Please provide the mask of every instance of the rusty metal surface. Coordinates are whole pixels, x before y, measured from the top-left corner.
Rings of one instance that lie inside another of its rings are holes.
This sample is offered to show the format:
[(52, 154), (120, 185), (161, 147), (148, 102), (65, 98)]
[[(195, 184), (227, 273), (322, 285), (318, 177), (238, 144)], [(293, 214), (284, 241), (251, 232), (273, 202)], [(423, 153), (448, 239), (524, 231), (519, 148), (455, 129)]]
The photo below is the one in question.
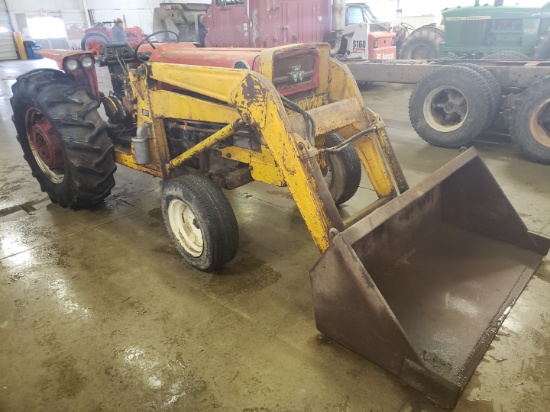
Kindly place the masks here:
[(333, 242), (310, 272), (317, 328), (331, 338), (389, 371), (445, 408), (453, 408), (509, 310), (550, 248), (550, 240), (529, 233), (503, 192), (474, 150), (470, 149), (425, 180), (333, 238)]
[(278, 46), (291, 43), (323, 41), (326, 33), (330, 32), (330, 3), (325, 0), (309, 0), (305, 2), (290, 0), (273, 1), (269, 0), (252, 0), (242, 3), (229, 3), (222, 5), (213, 4), (209, 9), (204, 19), (204, 24), (208, 31), (205, 40), (206, 47), (224, 47), (228, 46), (247, 47), (260, 47), (264, 48)]
[(414, 60), (382, 61), (344, 61), (357, 81), (367, 81), (412, 84), (416, 83), (436, 69), (445, 65), (468, 62), (481, 65), (493, 73), (503, 89), (516, 88), (526, 88), (536, 81), (550, 75), (550, 62), (535, 61), (527, 62), (519, 62), (484, 60), (479, 59), (473, 60), (436, 60), (432, 61)]

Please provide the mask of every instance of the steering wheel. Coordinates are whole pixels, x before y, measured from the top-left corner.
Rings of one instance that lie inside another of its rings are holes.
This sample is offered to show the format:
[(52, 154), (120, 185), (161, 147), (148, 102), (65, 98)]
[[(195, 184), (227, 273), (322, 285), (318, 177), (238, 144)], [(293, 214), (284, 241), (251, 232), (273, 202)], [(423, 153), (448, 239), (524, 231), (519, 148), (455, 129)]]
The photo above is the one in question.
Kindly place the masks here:
[(154, 36), (162, 33), (166, 33), (174, 35), (177, 43), (179, 39), (179, 35), (175, 32), (170, 30), (161, 30), (156, 32), (155, 32), (148, 35), (143, 38), (136, 46), (134, 50), (134, 58), (139, 61), (143, 62), (147, 61), (139, 58), (138, 49), (146, 42), (154, 49), (156, 49), (153, 42), (149, 39)]

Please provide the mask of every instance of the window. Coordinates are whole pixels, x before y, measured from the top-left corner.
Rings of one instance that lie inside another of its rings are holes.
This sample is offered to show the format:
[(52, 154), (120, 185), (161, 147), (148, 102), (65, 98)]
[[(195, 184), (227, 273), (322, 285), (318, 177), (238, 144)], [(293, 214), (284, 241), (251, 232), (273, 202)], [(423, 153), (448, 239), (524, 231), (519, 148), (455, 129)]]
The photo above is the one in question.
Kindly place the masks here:
[(66, 38), (66, 32), (65, 27), (61, 18), (55, 17), (47, 16), (45, 17), (37, 17), (27, 18), (27, 22), (30, 36), (36, 39), (61, 38)]

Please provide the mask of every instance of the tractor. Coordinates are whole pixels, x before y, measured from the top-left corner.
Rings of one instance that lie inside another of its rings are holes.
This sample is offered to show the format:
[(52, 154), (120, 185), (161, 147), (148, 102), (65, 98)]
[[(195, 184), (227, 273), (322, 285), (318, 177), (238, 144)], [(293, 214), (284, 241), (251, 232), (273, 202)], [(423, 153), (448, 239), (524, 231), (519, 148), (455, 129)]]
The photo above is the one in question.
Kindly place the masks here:
[[(115, 24), (112, 20), (107, 22), (98, 22), (93, 24), (91, 28), (86, 29), (84, 36), (81, 41), (81, 49), (84, 50), (93, 52), (97, 57), (101, 44), (110, 43), (112, 39), (111, 31), (114, 24)], [(127, 38), (129, 44), (134, 48), (144, 37), (143, 30), (139, 27), (135, 26), (133, 27), (125, 27), (125, 31)]]
[[(198, 48), (192, 43), (152, 43), (147, 36), (134, 50), (127, 44), (103, 44), (98, 63), (109, 68), (114, 90), (104, 95), (98, 86), (93, 52), (41, 50), (42, 55), (56, 60), (60, 70), (36, 69), (18, 77), (12, 88), (13, 120), (25, 159), (43, 191), (59, 206), (77, 209), (99, 204), (111, 193), (117, 163), (162, 179), (161, 208), (167, 232), (185, 262), (181, 269), (221, 273), (238, 252), (239, 234), (237, 217), (223, 192), (255, 181), (288, 188), (321, 255), (310, 274), (317, 328), (325, 335), (384, 368), (443, 407), (452, 408), (498, 330), (499, 325), (550, 248), (550, 240), (530, 233), (474, 149), (469, 149), (410, 190), (391, 144), (381, 117), (367, 107), (348, 67), (330, 57), (331, 47), (325, 43), (296, 44), (264, 49), (231, 49)], [(363, 169), (379, 199), (351, 216), (342, 218), (338, 207), (356, 194)], [(104, 105), (107, 123), (97, 113), (100, 105)]]
[(478, 1), (476, 6), (455, 8), (442, 11), (444, 31), (434, 26), (423, 26), (410, 33), (400, 49), (399, 57), (403, 59), (430, 59), (440, 56), (457, 56), (480, 57), (505, 60), (546, 60), (550, 58), (550, 2), (539, 8), (534, 7), (504, 6), (498, 0), (493, 6), (487, 5), (480, 6)]

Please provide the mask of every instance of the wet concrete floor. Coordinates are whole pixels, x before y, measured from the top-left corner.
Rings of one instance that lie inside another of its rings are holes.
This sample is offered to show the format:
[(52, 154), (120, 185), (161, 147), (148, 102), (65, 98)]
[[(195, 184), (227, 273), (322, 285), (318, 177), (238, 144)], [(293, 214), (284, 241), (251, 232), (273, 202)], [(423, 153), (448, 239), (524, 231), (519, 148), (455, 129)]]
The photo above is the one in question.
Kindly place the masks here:
[[(319, 255), (288, 191), (254, 183), (228, 193), (240, 226), (240, 250), (235, 260), (217, 274), (206, 274), (191, 269), (179, 256), (165, 231), (159, 206), (161, 180), (118, 166), (116, 186), (105, 204), (92, 210), (70, 211), (51, 203), (32, 177), (16, 139), (11, 119), (10, 87), (17, 75), (35, 67), (53, 67), (50, 61), (0, 62), (0, 411), (48, 410), (119, 411), (173, 410), (204, 411), (438, 411), (427, 399), (383, 370), (320, 335), (315, 328), (308, 273)], [(550, 400), (550, 261), (546, 258), (513, 308), (460, 399), (456, 411), (546, 411)], [(525, 161), (509, 140), (487, 135), (475, 145), (531, 231), (550, 236), (550, 168)], [(365, 102), (387, 121), (389, 135), (411, 186), (457, 155), (459, 151), (432, 147), (423, 142), (409, 126), (407, 107), (411, 86), (377, 84), (364, 91)], [(365, 177), (360, 192), (341, 212), (350, 213), (374, 197)]]

